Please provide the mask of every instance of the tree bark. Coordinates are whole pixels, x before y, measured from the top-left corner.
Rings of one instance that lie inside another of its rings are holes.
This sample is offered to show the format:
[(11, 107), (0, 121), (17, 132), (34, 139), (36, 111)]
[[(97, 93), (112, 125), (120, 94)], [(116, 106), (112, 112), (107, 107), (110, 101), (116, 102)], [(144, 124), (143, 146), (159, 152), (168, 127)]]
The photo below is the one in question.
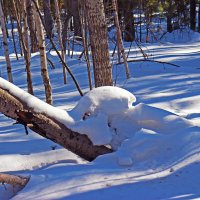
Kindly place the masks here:
[[(65, 52), (62, 41), (62, 26), (60, 16), (60, 12), (58, 2), (58, 0), (54, 0), (55, 6), (55, 12), (56, 18), (57, 30), (59, 43), (61, 51), (61, 55), (64, 62), (65, 60), (65, 54), (66, 50)], [(64, 84), (68, 83), (67, 82), (66, 71), (64, 64), (63, 67), (63, 76)]]
[(105, 17), (104, 9), (103, 0), (85, 0), (85, 4), (87, 13), (87, 17), (89, 29), (90, 37), (90, 42), (91, 46), (93, 63), (94, 73), (95, 87), (105, 86), (108, 85), (112, 85), (112, 71), (110, 61), (108, 44), (107, 27)]
[(131, 42), (135, 40), (135, 27), (134, 22), (133, 9), (134, 5), (133, 7), (133, 2), (131, 2), (129, 1), (126, 5), (124, 12), (124, 21), (125, 25), (124, 40), (127, 42)]
[(28, 25), (30, 32), (31, 48), (31, 52), (33, 53), (38, 51), (38, 44), (36, 34), (36, 27), (34, 18), (33, 13), (33, 9), (32, 0), (24, 0), (26, 1), (27, 17)]
[(88, 38), (87, 40), (88, 34), (88, 29), (86, 17), (86, 12), (85, 5), (79, 1), (79, 15), (81, 23), (82, 39), (83, 49), (83, 53), (86, 61), (87, 67), (88, 79), (90, 90), (92, 90), (92, 80), (91, 75), (89, 55), (88, 48)]
[(7, 41), (6, 26), (5, 22), (3, 9), (2, 7), (2, 3), (0, 0), (0, 19), (2, 32), (3, 36), (3, 40), (4, 52), (7, 66), (7, 70), (8, 80), (11, 82), (13, 82), (12, 71), (10, 60), (9, 56), (8, 45)]
[(27, 18), (26, 1), (27, 0), (22, 0), (23, 17), (24, 27), (24, 43), (25, 49), (24, 53), (25, 57), (26, 66), (27, 80), (28, 92), (33, 95), (34, 94), (33, 89), (32, 81), (31, 68), (31, 61), (30, 63), (31, 58), (29, 44), (29, 34)]
[(45, 26), (46, 34), (48, 38), (52, 38), (53, 34), (53, 18), (52, 18), (50, 6), (51, 6), (50, 4), (50, 0), (43, 0), (44, 17)]
[[(90, 139), (85, 135), (75, 132), (71, 130), (65, 125), (48, 115), (43, 112), (38, 112), (34, 111), (34, 107), (29, 107), (26, 102), (26, 99), (20, 99), (10, 93), (8, 89), (4, 89), (6, 84), (9, 83), (1, 78), (0, 79), (0, 112), (7, 116), (28, 127), (32, 130), (40, 135), (53, 141), (59, 144), (70, 151), (87, 160), (91, 161), (100, 155), (113, 152), (108, 147), (102, 146), (97, 146), (93, 145)], [(2, 81), (2, 86), (1, 84)]]
[[(40, 17), (36, 9), (34, 4), (34, 11), (35, 20), (37, 25), (36, 27), (37, 31), (37, 35), (39, 47), (40, 54), (41, 68), (41, 74), (42, 76), (45, 89), (46, 101), (47, 103), (52, 104), (52, 91), (49, 77), (47, 65), (46, 50), (45, 42), (44, 33), (41, 20), (40, 21)], [(38, 6), (38, 1), (39, 0), (35, 1)]]
[(117, 35), (117, 43), (119, 47), (118, 48), (120, 52), (120, 56), (122, 54), (124, 62), (126, 74), (126, 77), (127, 79), (130, 78), (130, 74), (128, 65), (127, 60), (127, 58), (123, 44), (122, 35), (119, 23), (117, 8), (117, 4), (116, 0), (112, 0), (113, 9), (114, 13), (115, 27), (116, 25)]

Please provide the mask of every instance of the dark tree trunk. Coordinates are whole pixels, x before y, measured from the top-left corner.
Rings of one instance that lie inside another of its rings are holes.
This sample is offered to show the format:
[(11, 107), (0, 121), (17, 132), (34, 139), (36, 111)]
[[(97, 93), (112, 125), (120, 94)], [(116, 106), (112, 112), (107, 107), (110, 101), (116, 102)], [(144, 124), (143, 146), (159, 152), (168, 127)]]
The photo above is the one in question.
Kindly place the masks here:
[(33, 14), (33, 9), (32, 0), (26, 0), (27, 12), (27, 19), (30, 32), (31, 48), (31, 52), (33, 53), (38, 51), (38, 44), (36, 34), (35, 22)]
[(44, 17), (45, 27), (46, 33), (48, 38), (52, 38), (53, 34), (53, 19), (51, 13), (50, 4), (50, 0), (43, 0)]
[(190, 0), (190, 28), (195, 31), (196, 29), (196, 1), (194, 0)]
[(172, 24), (172, 20), (171, 16), (168, 15), (167, 18), (167, 30), (170, 34), (173, 30)]
[(127, 12), (126, 12), (124, 17), (125, 27), (124, 39), (125, 41), (130, 42), (134, 41), (135, 37), (135, 33), (134, 20), (133, 14), (132, 10), (127, 10)]
[(169, 5), (167, 11), (167, 31), (170, 33), (173, 31), (172, 22), (173, 15), (172, 17), (173, 13), (172, 12), (172, 0), (170, 0), (169, 3)]
[(199, 4), (198, 17), (198, 32), (200, 32), (200, 2)]

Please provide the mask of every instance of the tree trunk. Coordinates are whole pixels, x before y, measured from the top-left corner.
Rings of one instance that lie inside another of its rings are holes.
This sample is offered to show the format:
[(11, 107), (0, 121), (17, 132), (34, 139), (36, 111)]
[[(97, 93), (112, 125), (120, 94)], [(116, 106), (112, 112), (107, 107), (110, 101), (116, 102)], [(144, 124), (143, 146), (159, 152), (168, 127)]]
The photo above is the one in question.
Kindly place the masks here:
[(110, 61), (108, 44), (107, 27), (105, 17), (104, 9), (103, 0), (85, 0), (85, 3), (87, 14), (88, 23), (90, 36), (90, 42), (91, 46), (93, 63), (94, 73), (95, 87), (105, 86), (108, 85), (112, 85), (112, 71)]
[(33, 9), (32, 0), (26, 0), (27, 17), (28, 25), (30, 32), (31, 48), (31, 52), (33, 53), (38, 51), (38, 44), (36, 34), (36, 27), (34, 18), (33, 13)]
[(2, 3), (0, 0), (0, 19), (2, 32), (3, 36), (3, 40), (4, 52), (7, 66), (7, 70), (8, 80), (11, 82), (13, 82), (12, 71), (10, 60), (9, 56), (8, 45), (7, 40), (6, 27), (4, 17), (4, 13), (2, 7)]
[(128, 66), (127, 59), (125, 51), (123, 44), (122, 36), (119, 23), (117, 8), (117, 4), (116, 0), (112, 0), (112, 2), (114, 13), (115, 23), (117, 31), (117, 42), (119, 46), (118, 48), (120, 52), (120, 56), (122, 54), (124, 62), (126, 74), (126, 77), (127, 79), (130, 78), (130, 74)]
[(28, 92), (33, 95), (34, 94), (33, 89), (32, 83), (31, 66), (31, 60), (29, 44), (29, 34), (27, 18), (26, 4), (26, 0), (22, 0), (23, 17), (24, 27), (24, 42), (26, 55), (25, 58), (26, 64), (27, 80)]
[[(66, 50), (65, 52), (62, 41), (62, 26), (60, 16), (60, 12), (58, 2), (58, 0), (54, 0), (55, 5), (55, 9), (56, 13), (55, 11), (56, 18), (57, 30), (59, 43), (61, 51), (61, 55), (64, 61), (65, 61), (65, 54)], [(67, 83), (66, 70), (64, 65), (63, 68), (63, 74), (64, 84), (66, 84)]]
[(11, 32), (13, 44), (14, 51), (16, 56), (16, 59), (19, 60), (17, 51), (15, 39), (14, 28), (14, 21), (12, 16), (10, 16), (11, 26)]
[(124, 39), (126, 42), (130, 42), (134, 41), (135, 37), (135, 30), (134, 23), (133, 10), (133, 6), (132, 4), (134, 3), (130, 2), (129, 3), (128, 2), (124, 11), (124, 20), (125, 26)]
[[(78, 0), (73, 0), (72, 5), (72, 12), (74, 24), (74, 36), (82, 37), (81, 27), (81, 23), (78, 9)], [(79, 39), (78, 37), (77, 39)]]
[[(35, 98), (34, 101), (36, 100), (36, 97), (32, 97), (29, 93), (23, 94), (28, 98), (20, 98), (21, 96), (16, 97), (9, 92), (10, 84), (5, 79), (0, 78), (0, 112), (9, 117), (15, 120), (19, 123), (29, 127), (30, 129), (34, 131), (40, 135), (53, 141), (59, 144), (70, 151), (87, 160), (91, 161), (100, 155), (113, 152), (112, 150), (104, 146), (97, 146), (93, 145), (90, 139), (86, 135), (80, 134), (71, 130), (63, 124), (51, 116), (48, 116), (45, 111), (46, 106), (53, 107), (49, 105), (44, 106), (44, 111), (36, 112), (34, 107), (29, 107), (26, 100), (31, 98)], [(24, 92), (23, 90), (19, 93)]]
[(173, 13), (172, 6), (172, 0), (170, 0), (169, 3), (169, 5), (167, 9), (167, 30), (170, 34), (173, 30), (172, 23), (172, 11)]
[(196, 1), (194, 0), (190, 0), (190, 27), (194, 32), (196, 29)]
[[(52, 93), (50, 81), (48, 71), (47, 65), (46, 50), (45, 42), (44, 33), (41, 21), (36, 9), (34, 5), (34, 12), (35, 20), (37, 25), (36, 27), (37, 31), (37, 35), (39, 47), (40, 54), (41, 68), (41, 74), (42, 76), (45, 89), (46, 101), (47, 103), (52, 104)], [(38, 6), (38, 1), (39, 0), (35, 1), (37, 4)]]
[(199, 3), (198, 16), (198, 32), (200, 32), (200, 3)]
[(43, 0), (44, 17), (45, 27), (46, 33), (48, 38), (52, 37), (50, 38), (52, 38), (53, 34), (53, 19), (51, 13), (50, 4), (50, 0)]
[(23, 48), (24, 54), (24, 58), (26, 67), (27, 77), (27, 82), (28, 92), (31, 94), (33, 94), (32, 80), (31, 71), (30, 57), (29, 40), (28, 28), (27, 24), (26, 11), (25, 0), (22, 0), (22, 17), (24, 24), (24, 30), (23, 32), (22, 26), (20, 22), (19, 13), (17, 10), (16, 5), (16, 1), (14, 0), (12, 0), (13, 4), (13, 10), (17, 23), (18, 30), (20, 38)]
[(87, 25), (86, 14), (85, 5), (79, 1), (79, 15), (81, 23), (82, 39), (83, 49), (83, 53), (86, 61), (87, 67), (88, 79), (90, 90), (92, 90), (92, 80), (91, 75), (89, 55), (88, 48), (88, 38), (87, 40), (88, 34), (87, 35), (88, 31), (88, 27)]

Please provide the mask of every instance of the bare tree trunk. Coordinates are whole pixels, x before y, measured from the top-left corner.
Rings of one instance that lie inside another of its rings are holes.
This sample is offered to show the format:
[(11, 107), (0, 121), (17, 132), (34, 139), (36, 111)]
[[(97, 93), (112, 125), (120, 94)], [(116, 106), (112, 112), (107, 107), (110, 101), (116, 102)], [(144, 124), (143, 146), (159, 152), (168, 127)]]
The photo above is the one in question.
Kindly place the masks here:
[(80, 0), (73, 0), (73, 1), (71, 0), (72, 13), (73, 17), (74, 31), (74, 36), (78, 36), (79, 38), (76, 39), (81, 39), (82, 35), (81, 26), (80, 18), (78, 8), (78, 1)]
[[(55, 5), (55, 9), (56, 21), (58, 33), (58, 38), (60, 46), (61, 51), (61, 55), (64, 61), (65, 61), (65, 54), (66, 50), (65, 52), (62, 41), (62, 26), (60, 16), (60, 12), (58, 2), (58, 0), (54, 0)], [(67, 82), (66, 71), (64, 64), (63, 67), (63, 72), (64, 84), (68, 83)]]
[(79, 1), (79, 12), (81, 24), (82, 36), (83, 51), (87, 66), (88, 78), (90, 90), (92, 90), (92, 81), (90, 69), (90, 63), (88, 49), (87, 31), (88, 30), (86, 16), (85, 5), (83, 4)]
[(33, 95), (34, 94), (33, 89), (32, 83), (31, 68), (31, 64), (30, 60), (31, 60), (29, 44), (29, 34), (27, 18), (26, 4), (26, 0), (22, 0), (23, 17), (24, 27), (24, 40), (25, 40), (24, 42), (25, 50), (24, 52), (26, 56), (25, 55), (26, 66), (27, 78), (28, 92)]
[(53, 19), (51, 13), (50, 4), (50, 0), (43, 0), (44, 17), (45, 26), (46, 34), (48, 38), (52, 38), (53, 34)]
[(17, 23), (18, 30), (21, 43), (23, 48), (24, 54), (24, 58), (26, 67), (27, 77), (27, 82), (28, 92), (31, 94), (33, 94), (32, 80), (31, 76), (31, 72), (30, 67), (31, 69), (30, 60), (30, 55), (29, 42), (29, 38), (27, 22), (26, 17), (26, 12), (24, 2), (25, 4), (24, 0), (22, 0), (22, 12), (25, 13), (21, 15), (23, 15), (24, 29), (24, 36), (23, 33), (22, 26), (20, 22), (19, 11), (16, 6), (16, 0), (12, 0), (13, 4), (13, 10)]
[(134, 6), (133, 5), (134, 3), (130, 1), (126, 4), (124, 12), (124, 18), (125, 28), (124, 39), (126, 42), (130, 42), (134, 41), (135, 37), (135, 27), (134, 23), (133, 8)]
[(120, 28), (118, 17), (117, 9), (117, 5), (116, 0), (112, 0), (113, 7), (115, 20), (115, 23), (117, 31), (117, 39), (119, 47), (120, 53), (121, 54), (122, 54), (124, 62), (126, 74), (126, 77), (127, 79), (130, 78), (130, 74), (128, 65), (127, 58), (123, 44), (121, 31)]
[(167, 30), (170, 34), (173, 30), (172, 23), (172, 14), (173, 16), (172, 9), (172, 0), (169, 0), (169, 2), (167, 10)]
[[(46, 51), (45, 42), (44, 33), (41, 21), (34, 4), (34, 12), (35, 20), (37, 25), (36, 27), (37, 31), (37, 35), (39, 47), (40, 54), (41, 68), (41, 74), (42, 76), (45, 89), (46, 98), (46, 102), (50, 104), (52, 104), (52, 93), (50, 81), (48, 71), (47, 64)], [(36, 4), (38, 5), (38, 0), (35, 0)]]
[(2, 3), (0, 0), (0, 19), (2, 32), (3, 36), (3, 40), (4, 52), (7, 66), (7, 70), (8, 80), (11, 82), (13, 82), (12, 71), (10, 60), (9, 56), (8, 45), (7, 40), (6, 27), (4, 17), (4, 13), (2, 7)]
[(95, 87), (98, 87), (108, 85), (112, 85), (112, 70), (110, 61), (108, 44), (107, 27), (105, 17), (104, 9), (103, 0), (85, 0), (85, 3), (87, 14), (88, 23), (90, 36), (90, 41), (92, 53), (93, 65), (94, 71)]
[[(85, 134), (80, 134), (71, 130), (63, 124), (45, 113), (45, 111), (41, 111), (41, 113), (35, 111), (34, 107), (29, 107), (27, 104), (26, 99), (22, 98), (16, 97), (10, 93), (7, 87), (8, 82), (0, 78), (0, 111), (6, 116), (18, 121), (18, 123), (22, 124), (29, 127), (32, 130), (40, 135), (53, 141), (83, 158), (89, 161), (93, 160), (98, 156), (104, 154), (112, 152), (112, 149), (110, 149), (105, 146), (97, 146), (93, 145), (89, 138)], [(25, 95), (31, 95), (27, 93)]]
[(200, 32), (200, 2), (198, 5), (198, 32)]
[(196, 29), (196, 0), (190, 0), (190, 27), (194, 32)]
[(31, 48), (31, 52), (33, 53), (38, 51), (38, 44), (36, 34), (36, 26), (33, 14), (33, 9), (32, 0), (26, 0), (27, 17), (28, 24), (30, 32)]
[(15, 38), (14, 29), (14, 25), (13, 18), (14, 17), (10, 16), (11, 22), (11, 31), (13, 43), (14, 50), (16, 57), (17, 60), (19, 60), (16, 46)]

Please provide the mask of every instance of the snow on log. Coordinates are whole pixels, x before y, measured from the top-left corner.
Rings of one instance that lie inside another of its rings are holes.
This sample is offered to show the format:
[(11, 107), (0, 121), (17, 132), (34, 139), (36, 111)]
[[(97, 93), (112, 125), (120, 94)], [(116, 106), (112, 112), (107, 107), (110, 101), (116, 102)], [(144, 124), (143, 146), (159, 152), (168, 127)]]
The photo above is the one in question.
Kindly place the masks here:
[[(67, 125), (71, 123), (70, 117), (63, 121), (60, 119), (54, 118), (55, 112), (59, 112), (60, 110), (55, 108), (36, 98), (27, 93), (16, 86), (1, 78), (0, 79), (0, 111), (6, 116), (15, 120), (19, 123), (30, 128), (32, 130), (40, 135), (53, 141), (81, 157), (89, 161), (91, 161), (100, 155), (113, 152), (111, 151), (113, 150), (103, 145), (94, 145), (88, 137), (87, 135), (76, 132), (70, 129)], [(45, 112), (41, 109), (43, 108), (47, 110), (51, 110), (51, 112)]]

